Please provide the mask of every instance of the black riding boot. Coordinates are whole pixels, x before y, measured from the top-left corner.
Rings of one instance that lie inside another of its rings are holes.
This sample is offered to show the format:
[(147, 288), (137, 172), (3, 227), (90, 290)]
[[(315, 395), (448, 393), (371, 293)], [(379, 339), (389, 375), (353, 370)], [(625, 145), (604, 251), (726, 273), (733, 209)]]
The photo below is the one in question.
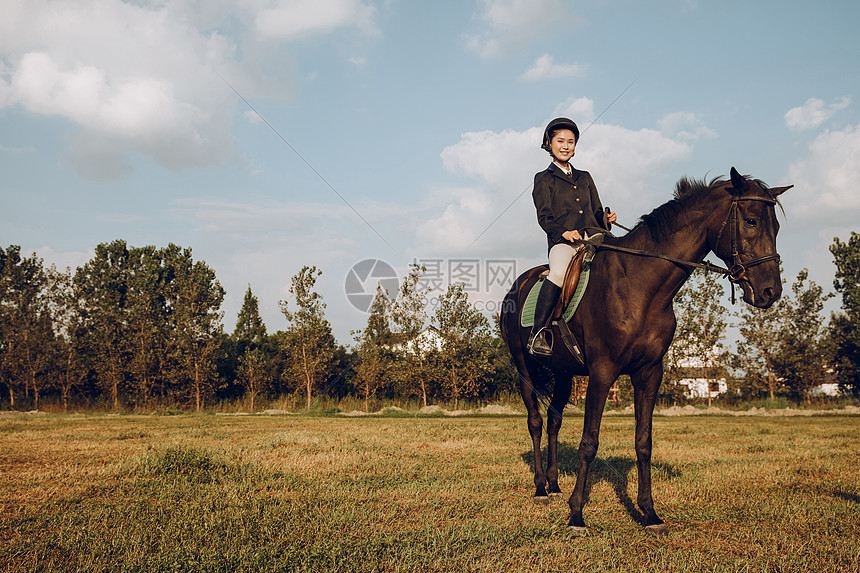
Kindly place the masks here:
[(545, 279), (538, 296), (535, 307), (534, 323), (530, 335), (527, 349), (530, 354), (541, 356), (552, 356), (552, 348), (546, 339), (546, 335), (541, 332), (548, 324), (562, 288), (553, 283), (549, 280)]

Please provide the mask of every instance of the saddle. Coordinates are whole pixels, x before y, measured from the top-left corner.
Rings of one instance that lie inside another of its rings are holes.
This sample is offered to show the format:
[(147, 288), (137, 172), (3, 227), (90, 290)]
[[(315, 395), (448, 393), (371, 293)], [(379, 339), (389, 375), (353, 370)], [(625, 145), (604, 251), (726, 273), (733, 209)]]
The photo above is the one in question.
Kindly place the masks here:
[[(585, 260), (592, 258), (596, 249), (593, 245), (588, 244), (583, 248), (579, 249), (570, 262), (566, 271), (562, 287), (561, 293), (554, 309), (552, 316), (552, 320), (560, 320), (575, 294)], [(539, 279), (546, 279), (549, 273), (548, 268), (539, 275)]]
[[(584, 356), (567, 323), (567, 319), (574, 313), (584, 293), (584, 288), (589, 280), (586, 275), (584, 282), (580, 285), (580, 279), (583, 269), (592, 260), (596, 250), (595, 243), (588, 243), (574, 255), (566, 271), (561, 293), (553, 312), (551, 323), (558, 327), (560, 337), (570, 353), (581, 365), (585, 365)], [(546, 280), (549, 271), (548, 269), (540, 274), (540, 279)], [(532, 288), (535, 292), (540, 281)], [(523, 321), (523, 326), (531, 326), (531, 324), (527, 325)], [(578, 285), (584, 287), (577, 289)], [(531, 309), (533, 314), (533, 303)]]

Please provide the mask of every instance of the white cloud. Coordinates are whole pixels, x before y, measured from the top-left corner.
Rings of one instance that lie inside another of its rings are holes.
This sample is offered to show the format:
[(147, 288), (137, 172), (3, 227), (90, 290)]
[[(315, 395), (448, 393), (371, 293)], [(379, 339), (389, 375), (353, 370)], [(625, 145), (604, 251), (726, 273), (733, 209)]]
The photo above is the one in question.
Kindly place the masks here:
[(578, 64), (555, 64), (552, 57), (548, 54), (544, 54), (535, 61), (534, 65), (520, 76), (521, 79), (531, 81), (545, 79), (554, 79), (579, 76), (584, 73), (585, 67)]
[(576, 98), (571, 97), (556, 107), (554, 115), (559, 116), (567, 117), (575, 121), (581, 130), (588, 126), (586, 125), (595, 119), (594, 102), (588, 98), (584, 97)]
[(65, 166), (77, 172), (81, 177), (94, 181), (106, 181), (118, 179), (131, 174), (134, 170), (128, 156), (128, 147), (120, 141), (104, 134), (83, 129), (73, 136), (69, 146), (61, 155), (60, 164)]
[(16, 106), (35, 114), (63, 118), (80, 128), (63, 160), (88, 179), (111, 179), (131, 172), (130, 152), (148, 156), (167, 169), (176, 170), (220, 164), (232, 153), (231, 121), (234, 102), (215, 71), (230, 59), (234, 45), (215, 33), (202, 33), (184, 19), (175, 17), (169, 4), (152, 7), (129, 4), (115, 0), (58, 3), (35, 0), (25, 2), (4, 2), (4, 18), (0, 18), (0, 56), (5, 63), (5, 73), (0, 78), (0, 107)]
[[(86, 178), (105, 181), (132, 173), (135, 155), (147, 156), (166, 169), (175, 171), (222, 165), (234, 155), (233, 121), (238, 98), (221, 78), (227, 78), (243, 95), (284, 97), (292, 80), (288, 54), (279, 54), (279, 66), (272, 71), (267, 48), (257, 43), (254, 30), (266, 40), (284, 40), (351, 27), (367, 32), (374, 32), (374, 9), (362, 0), (248, 0), (239, 4), (221, 0), (202, 3), (191, 0), (157, 0), (130, 3), (118, 0), (4, 0), (0, 5), (0, 109), (15, 107), (37, 115), (63, 118), (78, 128), (61, 160)], [(235, 33), (229, 37), (216, 32), (222, 24)]]
[(812, 129), (818, 127), (833, 116), (837, 112), (849, 106), (851, 102), (850, 97), (844, 96), (827, 106), (823, 100), (816, 98), (811, 98), (806, 101), (804, 105), (790, 109), (784, 116), (786, 125), (789, 129), (796, 130)]
[(689, 156), (692, 150), (691, 144), (685, 141), (668, 137), (655, 129), (631, 130), (620, 126), (595, 124), (582, 137), (582, 141), (577, 147), (575, 165), (592, 173), (604, 204), (622, 212), (626, 221), (633, 222), (642, 214), (655, 207), (668, 197), (667, 189), (652, 189), (651, 180), (661, 176), (673, 164)]
[(786, 194), (783, 201), (792, 218), (799, 217), (805, 222), (825, 223), (830, 225), (854, 224), (860, 219), (860, 193), (856, 192), (860, 178), (860, 124), (838, 131), (824, 131), (810, 144), (807, 157), (789, 166), (785, 181), (797, 188)]
[(244, 116), (250, 125), (255, 125), (263, 123), (263, 118), (256, 112), (252, 110), (247, 110), (244, 112)]
[(412, 226), (405, 229), (395, 227), (396, 223), (412, 217), (418, 207), (402, 204), (361, 201), (350, 206), (341, 202), (329, 203), (298, 203), (267, 200), (260, 197), (252, 196), (235, 201), (214, 199), (185, 199), (177, 201), (168, 213), (171, 217), (186, 224), (193, 233), (206, 234), (206, 243), (227, 239), (230, 243), (239, 242), (257, 249), (270, 244), (288, 244), (293, 246), (295, 256), (303, 260), (326, 259), (339, 254), (352, 253), (360, 247), (388, 250), (386, 242), (391, 245), (402, 244), (402, 234), (407, 231), (411, 236)]
[(469, 246), (477, 237), (474, 221), (486, 221), (493, 216), (498, 205), (492, 194), (484, 190), (471, 188), (456, 188), (446, 190), (435, 198), (445, 200), (448, 204), (438, 216), (417, 225), (415, 234), (422, 238), (422, 252), (435, 254), (455, 252), (465, 246)]
[(702, 120), (697, 114), (690, 112), (673, 112), (663, 117), (658, 123), (658, 127), (663, 135), (685, 141), (696, 141), (703, 138), (713, 138), (717, 136), (716, 132), (705, 126)]
[[(387, 259), (392, 253), (348, 206), (335, 203), (287, 203), (249, 196), (235, 201), (204, 199), (185, 199), (176, 201), (168, 212), (169, 216), (189, 227), (195, 256), (213, 266), (228, 294), (223, 306), (226, 329), (231, 330), (248, 284), (260, 299), (260, 312), (271, 332), (287, 325), (277, 305), (277, 301), (291, 298), (288, 291), (291, 278), (304, 265), (315, 265), (325, 273), (317, 286), (327, 306), (326, 311), (339, 341), (348, 343), (350, 329), (362, 324), (367, 318), (353, 308), (344, 291), (344, 281), (349, 267), (367, 256), (369, 248), (376, 247), (372, 255)], [(384, 224), (411, 216), (409, 206), (391, 204), (355, 204), (355, 208), (395, 246), (399, 238)]]
[(35, 147), (31, 146), (23, 147), (14, 147), (6, 146), (0, 143), (0, 153), (18, 154), (23, 153), (32, 153), (36, 151)]
[[(196, 221), (196, 230), (204, 232), (220, 233), (234, 233), (249, 237), (258, 237), (268, 233), (290, 235), (294, 233), (301, 235), (319, 227), (319, 222), (324, 220), (341, 222), (345, 224), (356, 219), (355, 213), (346, 205), (336, 205), (321, 203), (259, 203), (252, 201), (233, 201), (210, 199), (188, 199), (177, 202), (173, 213), (181, 220)], [(380, 207), (376, 207), (368, 212), (376, 213)]]
[[(442, 210), (429, 215), (416, 229), (417, 243), (429, 251), (454, 252), (458, 250), (508, 252), (515, 256), (530, 256), (545, 238), (537, 225), (530, 193), (534, 175), (549, 163), (549, 156), (539, 148), (544, 125), (520, 131), (509, 130), (499, 133), (490, 131), (463, 133), (460, 141), (442, 150), (442, 158), (445, 169), (477, 179), (480, 185), (438, 195), (447, 199)], [(652, 189), (652, 182), (674, 163), (687, 157), (692, 149), (690, 142), (676, 135), (670, 137), (655, 129), (630, 130), (619, 126), (596, 124), (583, 133), (573, 164), (592, 173), (605, 204), (616, 209), (630, 225), (642, 214), (650, 210), (669, 197), (669, 189)], [(562, 109), (574, 107), (587, 112), (591, 100), (581, 99), (566, 102)]]
[(489, 131), (463, 133), (459, 142), (444, 149), (441, 154), (444, 167), (451, 172), (461, 173), (484, 182), (496, 188), (508, 189), (512, 186), (525, 187), (531, 183), (533, 173), (524, 173), (523, 168), (527, 166), (538, 167), (546, 162), (546, 152), (539, 148), (543, 130), (541, 126), (522, 131), (506, 130), (500, 133)]
[(559, 21), (571, 25), (574, 21), (574, 17), (563, 0), (479, 0), (480, 10), (476, 17), (485, 27), (484, 31), (466, 37), (468, 47), (483, 57), (489, 58), (503, 56), (535, 39), (559, 29)]
[(73, 274), (77, 268), (85, 264), (94, 257), (95, 253), (93, 249), (87, 252), (64, 251), (66, 252), (57, 251), (50, 246), (43, 246), (36, 249), (35, 253), (44, 260), (46, 266), (50, 267), (52, 265), (56, 266), (57, 270), (62, 272), (70, 268)]
[(358, 0), (279, 0), (271, 7), (260, 10), (255, 16), (255, 27), (261, 39), (289, 40), (315, 34), (326, 33), (339, 28), (355, 26), (370, 34), (376, 31), (373, 22), (374, 8)]

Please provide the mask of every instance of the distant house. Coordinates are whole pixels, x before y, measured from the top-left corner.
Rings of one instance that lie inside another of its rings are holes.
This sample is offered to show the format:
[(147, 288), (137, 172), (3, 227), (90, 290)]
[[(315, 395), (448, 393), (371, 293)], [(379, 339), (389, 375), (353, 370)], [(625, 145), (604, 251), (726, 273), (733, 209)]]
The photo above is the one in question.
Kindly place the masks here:
[(391, 345), (392, 350), (404, 350), (408, 353), (413, 354), (424, 355), (432, 351), (441, 351), (444, 345), (444, 341), (438, 329), (432, 325), (423, 329), (413, 338), (405, 342), (396, 342)]
[(836, 372), (834, 368), (828, 366), (825, 369), (822, 383), (809, 389), (809, 397), (834, 397), (840, 395), (840, 391), (836, 376)]
[(690, 399), (707, 398), (714, 398), (728, 391), (728, 375), (724, 367), (708, 368), (701, 366), (701, 362), (696, 360), (685, 360), (675, 372), (675, 378), (682, 389), (686, 398)]
[(839, 396), (839, 385), (836, 383), (825, 383), (814, 387), (810, 389), (809, 395), (813, 397), (834, 396)]
[(728, 386), (726, 378), (721, 371), (718, 378), (707, 378), (703, 368), (684, 368), (682, 376), (685, 377), (679, 379), (679, 384), (684, 391), (685, 396), (689, 399), (715, 397), (728, 391)]

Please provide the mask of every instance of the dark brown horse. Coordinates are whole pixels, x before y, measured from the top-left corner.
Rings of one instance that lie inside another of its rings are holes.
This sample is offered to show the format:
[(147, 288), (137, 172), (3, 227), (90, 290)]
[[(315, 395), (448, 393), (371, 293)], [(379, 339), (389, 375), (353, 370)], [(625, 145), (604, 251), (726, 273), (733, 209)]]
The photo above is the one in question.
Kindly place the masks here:
[[(579, 308), (567, 323), (584, 354), (584, 364), (577, 361), (562, 341), (558, 326), (553, 326), (554, 356), (543, 368), (525, 349), (530, 329), (520, 326), (520, 313), (528, 292), (546, 267), (536, 267), (520, 275), (505, 298), (500, 328), (519, 372), (520, 390), (528, 412), (528, 427), (533, 442), (536, 492), (534, 501), (547, 504), (549, 495), (561, 495), (558, 483), (557, 448), (563, 410), (571, 395), (573, 375), (588, 375), (583, 431), (578, 453), (580, 465), (570, 502), (569, 530), (580, 535), (587, 532), (582, 516), (589, 465), (596, 457), (602, 415), (609, 390), (619, 375), (629, 374), (634, 390), (635, 436), (638, 476), (638, 505), (642, 512), (647, 532), (663, 535), (669, 530), (654, 510), (651, 488), (652, 415), (663, 372), (662, 361), (673, 338), (676, 324), (672, 300), (692, 271), (712, 251), (732, 270), (722, 270), (742, 289), (744, 302), (767, 309), (781, 296), (782, 289), (776, 239), (779, 226), (774, 209), (778, 196), (790, 187), (768, 188), (763, 182), (743, 177), (732, 167), (730, 182), (718, 178), (708, 183), (683, 179), (677, 185), (674, 198), (645, 216), (625, 237), (607, 239), (594, 258), (588, 287)], [(547, 401), (548, 459), (545, 472), (541, 457), (542, 418), (539, 409), (540, 401)]]

